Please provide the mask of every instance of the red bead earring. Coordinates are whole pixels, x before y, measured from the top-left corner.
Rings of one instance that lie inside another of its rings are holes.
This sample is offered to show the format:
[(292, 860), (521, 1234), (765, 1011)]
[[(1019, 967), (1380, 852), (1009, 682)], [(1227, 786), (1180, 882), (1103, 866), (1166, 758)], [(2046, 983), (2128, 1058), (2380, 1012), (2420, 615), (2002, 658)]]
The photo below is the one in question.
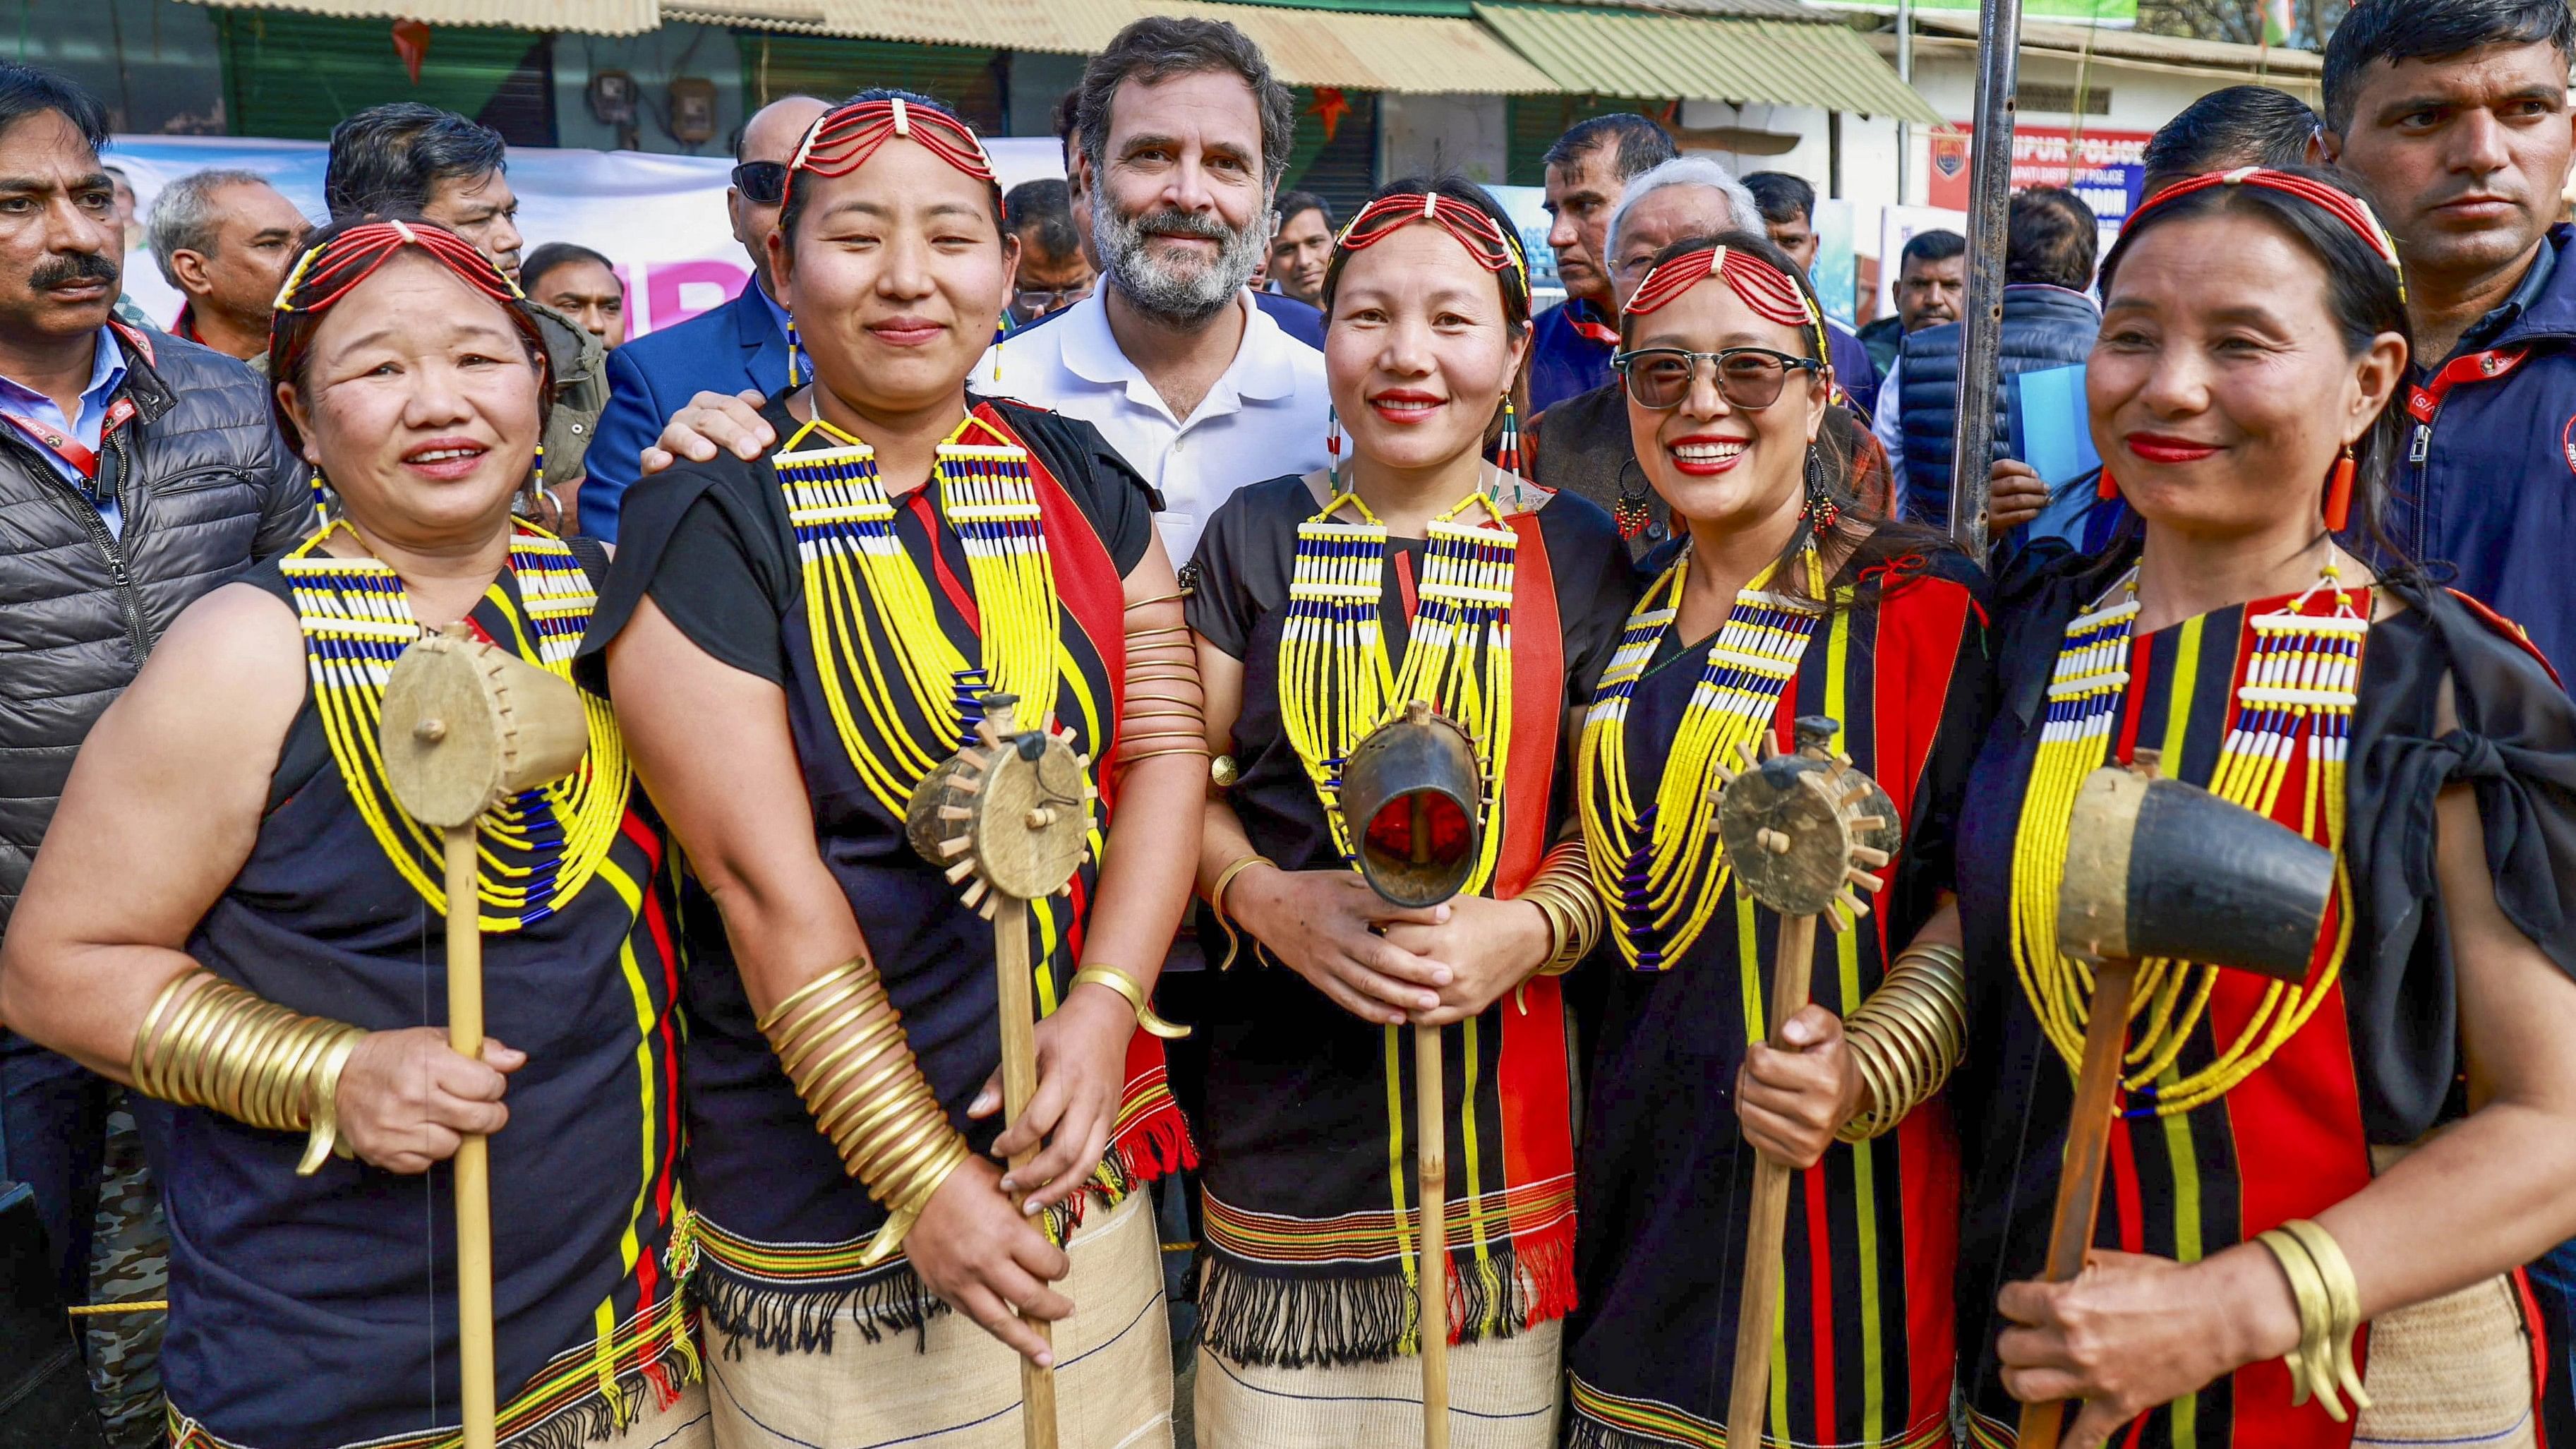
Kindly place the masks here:
[(2118, 483), (2106, 465), (2102, 468), (2097, 485), (2097, 497), (2103, 500), (2117, 500), (2121, 495)]
[(2348, 525), (2351, 499), (2357, 467), (2351, 446), (2346, 444), (2331, 474), (2324, 505), (2324, 525), (2329, 532), (2342, 533)]

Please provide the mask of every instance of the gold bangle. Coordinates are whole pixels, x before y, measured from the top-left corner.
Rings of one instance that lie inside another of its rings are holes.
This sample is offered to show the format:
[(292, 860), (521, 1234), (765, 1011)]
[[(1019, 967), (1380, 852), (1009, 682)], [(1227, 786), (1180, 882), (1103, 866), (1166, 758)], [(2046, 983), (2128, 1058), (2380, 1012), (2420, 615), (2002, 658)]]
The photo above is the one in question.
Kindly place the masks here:
[(952, 1144), (950, 1157), (930, 1168), (920, 1189), (914, 1195), (916, 1205), (891, 1211), (887, 1220), (861, 1253), (859, 1264), (862, 1269), (876, 1266), (897, 1253), (922, 1210), (945, 1182), (967, 1159), (971, 1153), (961, 1137)]
[(312, 1176), (334, 1151), (345, 1157), (352, 1154), (338, 1141), (336, 1091), (346, 1066), (355, 1049), (369, 1033), (350, 1026), (329, 1040), (308, 1080), (306, 1103), (310, 1125), (306, 1150), (296, 1170), (299, 1176)]
[(1124, 607), (1125, 611), (1132, 611), (1157, 604), (1180, 601), (1192, 597), (1193, 590), (1186, 588), (1182, 588), (1173, 592), (1128, 603)]
[(1132, 1007), (1137, 1025), (1151, 1035), (1164, 1040), (1184, 1039), (1191, 1033), (1189, 1028), (1176, 1025), (1160, 1017), (1152, 1009), (1146, 992), (1133, 978), (1113, 968), (1096, 964), (1083, 967), (1072, 978), (1069, 990), (1089, 983), (1105, 986), (1125, 998)]
[(2330, 1363), (2336, 1380), (2357, 1411), (2373, 1407), (2353, 1355), (2353, 1342), (2361, 1322), (2357, 1281), (2337, 1240), (2321, 1224), (2298, 1218), (2282, 1225), (2306, 1249), (2322, 1281), (2329, 1304), (2328, 1345)]
[(129, 1059), (129, 1071), (139, 1089), (152, 1096), (162, 1095), (154, 1086), (155, 1048), (174, 997), (186, 986), (198, 977), (213, 974), (192, 963), (189, 968), (174, 975), (157, 994), (138, 1030)]
[(863, 954), (823, 973), (788, 995), (755, 1022), (755, 1029), (766, 1035), (790, 1011), (807, 998), (837, 981), (873, 969), (870, 960)]
[(1849, 1014), (1844, 1027), (1856, 1069), (1869, 1093), (1869, 1102), (1837, 1131), (1837, 1140), (1856, 1143), (1892, 1131), (1911, 1111), (1938, 1093), (1963, 1057), (1966, 1039), (1964, 953), (1954, 947), (1921, 943), (1900, 954), (1873, 993)]
[(2278, 1227), (2259, 1234), (2256, 1240), (2269, 1250), (2280, 1266), (2294, 1295), (2301, 1328), (2301, 1344), (2284, 1359), (2291, 1376), (2294, 1407), (2306, 1403), (2312, 1394), (2334, 1422), (2345, 1423), (2347, 1416), (2333, 1388), (2329, 1345), (2332, 1311), (2329, 1295), (2317, 1266), (2299, 1239)]

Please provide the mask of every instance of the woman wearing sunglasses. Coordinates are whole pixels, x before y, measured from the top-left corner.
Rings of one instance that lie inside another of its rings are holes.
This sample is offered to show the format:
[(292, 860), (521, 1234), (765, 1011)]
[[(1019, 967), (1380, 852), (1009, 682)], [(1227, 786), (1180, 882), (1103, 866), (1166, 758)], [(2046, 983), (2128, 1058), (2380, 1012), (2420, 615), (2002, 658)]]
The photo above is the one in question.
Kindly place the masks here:
[[(1580, 1325), (1570, 1347), (1572, 1444), (1592, 1449), (1763, 1442), (1906, 1447), (1948, 1442), (1958, 1146), (1936, 1092), (1965, 1044), (1958, 913), (1949, 895), (1949, 829), (1985, 714), (1987, 671), (1976, 571), (1935, 536), (1859, 512), (1849, 459), (1824, 429), (1831, 381), (1821, 314), (1799, 271), (1764, 239), (1733, 233), (1669, 246), (1629, 302), (1615, 365), (1625, 381), (1635, 456), (1682, 528), (1631, 616), (1581, 729), (1576, 786), (1590, 865), (1609, 910), (1614, 973), (1594, 1047), (1580, 1163)], [(1733, 887), (1710, 796), (1745, 751), (1792, 744), (1792, 720), (1821, 714), (1837, 722), (1832, 744), (1888, 790), (1900, 838), (1865, 917), (1836, 908), (1815, 942), (1813, 1002), (1787, 1022), (1784, 1048), (1762, 1045), (1778, 920)], [(1767, 1415), (1760, 1424), (1725, 1424), (1755, 1152), (1796, 1168)]]
[[(1200, 544), (1189, 611), (1209, 698), (1208, 741), (1220, 758), (1200, 858), (1204, 941), (1228, 969), (1208, 991), (1198, 1437), (1213, 1449), (1310, 1449), (1416, 1440), (1421, 1430), (1412, 1054), (1408, 1024), (1443, 1027), (1448, 1192), (1452, 1437), (1460, 1447), (1555, 1444), (1562, 1316), (1573, 1306), (1573, 1195), (1566, 1024), (1558, 980), (1598, 937), (1599, 915), (1559, 788), (1573, 716), (1603, 665), (1635, 589), (1609, 516), (1581, 498), (1534, 489), (1512, 473), (1508, 388), (1526, 348), (1529, 292), (1515, 231), (1484, 190), (1455, 179), (1391, 184), (1342, 233), (1323, 280), (1329, 394), (1347, 437), (1347, 464), (1243, 488), (1216, 511)], [(1392, 908), (1363, 882), (1337, 805), (1340, 761), (1391, 713), (1420, 699), (1470, 734), (1487, 769), (1480, 856), (1463, 895), (1430, 911)], [(1483, 458), (1499, 420), (1505, 467)]]
[[(1169, 1442), (1170, 1372), (1156, 1235), (1136, 1188), (1188, 1155), (1144, 1002), (1186, 902), (1206, 767), (1191, 648), (1145, 487), (1088, 425), (965, 392), (1015, 271), (989, 156), (964, 122), (916, 94), (875, 91), (830, 110), (805, 136), (769, 246), (781, 301), (796, 314), (811, 384), (779, 393), (761, 413), (781, 441), (768, 457), (687, 463), (645, 481), (632, 496), (616, 571), (586, 648), (601, 654), (640, 767), (721, 915), (722, 936), (688, 974), (688, 1116), (716, 1440), (725, 1447), (936, 1441), (965, 1449), (1021, 1442), (1019, 1354), (1057, 1369), (1061, 1442), (1090, 1449)], [(916, 854), (905, 827), (914, 792), (970, 733), (989, 690), (1014, 696), (1013, 731), (1052, 730), (1079, 753), (1091, 824), (1068, 894), (1028, 903), (1039, 1087), (1025, 1112), (1003, 1126), (994, 927), (975, 909), (985, 891)]]

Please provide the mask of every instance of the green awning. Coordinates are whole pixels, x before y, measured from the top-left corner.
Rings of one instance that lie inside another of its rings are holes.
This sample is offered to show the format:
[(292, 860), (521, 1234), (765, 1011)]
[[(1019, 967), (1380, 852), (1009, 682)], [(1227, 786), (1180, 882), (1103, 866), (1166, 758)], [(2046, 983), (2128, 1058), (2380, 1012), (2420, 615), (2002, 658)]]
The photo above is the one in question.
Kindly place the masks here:
[(1861, 34), (1839, 23), (1674, 14), (1537, 4), (1476, 3), (1476, 16), (1568, 92), (1628, 96), (1655, 96), (1816, 107), (1938, 125), (1944, 118), (1902, 80)]

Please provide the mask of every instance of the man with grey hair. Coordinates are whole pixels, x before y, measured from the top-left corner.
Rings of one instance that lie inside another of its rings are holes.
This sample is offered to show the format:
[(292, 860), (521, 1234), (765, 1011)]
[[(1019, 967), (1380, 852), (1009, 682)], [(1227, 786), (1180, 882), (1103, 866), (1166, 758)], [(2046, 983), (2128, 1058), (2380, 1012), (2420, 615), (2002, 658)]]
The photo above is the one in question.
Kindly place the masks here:
[(1091, 422), (1162, 495), (1161, 532), (1174, 559), (1188, 558), (1209, 515), (1237, 488), (1262, 479), (1325, 467), (1328, 408), (1320, 351), (1290, 336), (1251, 299), (1246, 286), (1270, 242), (1269, 216), (1294, 132), (1293, 103), (1254, 43), (1228, 23), (1156, 16), (1130, 24), (1087, 66), (1074, 112), (1074, 193), (1086, 201), (1103, 285), (1044, 326), (998, 343), (972, 376), (990, 390)]
[[(1664, 516), (1634, 455), (1622, 382), (1616, 379), (1557, 403), (1532, 419), (1524, 437), (1532, 480), (1552, 489), (1574, 491), (1613, 513), (1633, 557), (1641, 558), (1669, 536)], [(1657, 164), (1629, 181), (1608, 222), (1603, 248), (1614, 315), (1620, 314), (1645, 278), (1656, 255), (1676, 241), (1758, 226), (1760, 213), (1749, 191), (1726, 167), (1704, 156), (1683, 156)]]
[(210, 169), (186, 175), (164, 187), (150, 210), (145, 234), (162, 277), (188, 299), (170, 330), (176, 335), (245, 361), (265, 355), (274, 300), (312, 225), (294, 204), (258, 173), (236, 169)]

